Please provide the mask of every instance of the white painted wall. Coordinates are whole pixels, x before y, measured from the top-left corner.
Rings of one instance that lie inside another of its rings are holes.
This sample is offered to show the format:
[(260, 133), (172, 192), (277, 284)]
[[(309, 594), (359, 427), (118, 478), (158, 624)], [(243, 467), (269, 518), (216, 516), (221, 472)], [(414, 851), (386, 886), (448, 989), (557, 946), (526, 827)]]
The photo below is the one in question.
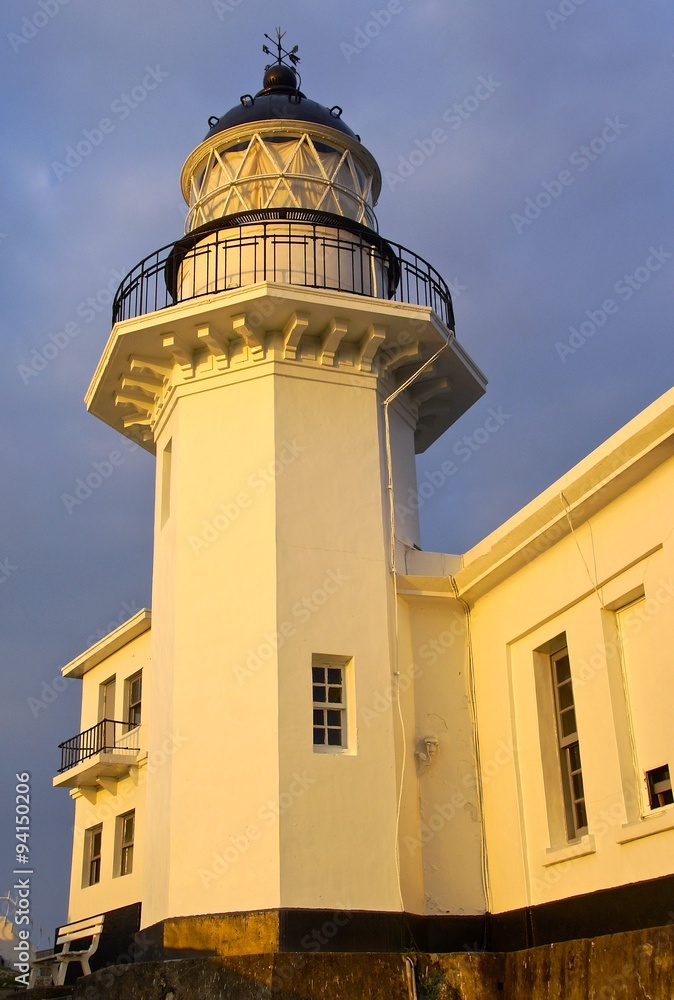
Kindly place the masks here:
[[(496, 757), (499, 744), (514, 743), (515, 753), (485, 785), (485, 820), (495, 910), (505, 910), (674, 872), (674, 806), (652, 813), (646, 803), (644, 770), (667, 762), (674, 771), (674, 736), (665, 716), (674, 699), (674, 684), (669, 653), (674, 641), (674, 555), (671, 498), (674, 493), (674, 460), (670, 460), (592, 515), (591, 520), (561, 539), (474, 602), (472, 617), (482, 764)], [(541, 714), (533, 671), (550, 669), (546, 657), (535, 652), (561, 632), (566, 632), (572, 671), (589, 824), (588, 835), (579, 843), (567, 844), (564, 830), (550, 820), (551, 800), (559, 791), (546, 785), (542, 764), (541, 733), (553, 733), (554, 720)], [(615, 613), (643, 592), (645, 600), (625, 613), (630, 637), (621, 653)], [(636, 763), (631, 754), (629, 714), (634, 724)]]
[[(148, 775), (147, 752), (152, 704), (147, 682), (150, 675), (150, 632), (146, 631), (87, 671), (82, 678), (82, 699), (81, 732), (98, 722), (99, 685), (112, 677), (116, 677), (116, 719), (124, 720), (124, 681), (139, 670), (143, 671), (142, 723), (137, 732), (138, 746), (142, 749), (137, 763), (124, 778), (107, 786), (73, 791), (75, 807), (68, 921), (72, 921), (136, 902), (142, 898), (144, 890), (144, 846), (146, 842), (145, 792)], [(135, 836), (133, 872), (123, 876), (114, 875), (116, 817), (135, 809)], [(85, 830), (102, 823), (101, 881), (95, 885), (83, 886)]]

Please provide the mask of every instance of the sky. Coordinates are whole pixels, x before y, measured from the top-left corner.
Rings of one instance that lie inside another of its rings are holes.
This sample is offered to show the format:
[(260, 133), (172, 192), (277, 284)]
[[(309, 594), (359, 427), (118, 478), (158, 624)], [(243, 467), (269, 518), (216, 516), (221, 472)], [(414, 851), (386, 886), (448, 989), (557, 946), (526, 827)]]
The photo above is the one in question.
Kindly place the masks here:
[(110, 302), (120, 280), (140, 259), (182, 235), (185, 210), (178, 183), (182, 163), (208, 132), (207, 122), (261, 87), (264, 36), (281, 24), (289, 46), (298, 44), (303, 92), (315, 101), (343, 107), (343, 117), (377, 159), (384, 179), (377, 211), (380, 233), (420, 254), (443, 275), (453, 289), (457, 337), (489, 380), (487, 393), (417, 461), (422, 483), (450, 457), (459, 471), (421, 504), (423, 546), (434, 551), (465, 552), (672, 385), (671, 318), (674, 248), (671, 215), (671, 97), (674, 80), (674, 11), (665, 0), (637, 4), (594, 0), (520, 0), (516, 5), (474, 0), (340, 0), (340, 4), (295, 0), (3, 0), (0, 13), (2, 119), (0, 228), (1, 338), (0, 396), (3, 487), (0, 496), (0, 666), (4, 686), (0, 706), (0, 893), (13, 882), (15, 773), (31, 773), (33, 912), (37, 942), (66, 919), (73, 803), (50, 785), (59, 763), (57, 744), (79, 732), (79, 682), (61, 683), (59, 668), (150, 601), (154, 458), (122, 443), (123, 461), (78, 505), (63, 499), (121, 444), (115, 432), (87, 413), (82, 400), (110, 331)]

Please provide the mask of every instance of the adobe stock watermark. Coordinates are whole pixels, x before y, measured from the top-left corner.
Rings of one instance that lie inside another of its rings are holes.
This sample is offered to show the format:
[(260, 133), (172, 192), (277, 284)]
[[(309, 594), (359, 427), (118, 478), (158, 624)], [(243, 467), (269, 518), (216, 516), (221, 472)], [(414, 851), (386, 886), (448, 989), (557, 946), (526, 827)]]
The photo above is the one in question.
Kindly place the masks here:
[(243, 662), (232, 667), (239, 684), (243, 684), (248, 678), (259, 672), (277, 651), (281, 649), (287, 640), (297, 634), (299, 625), (304, 625), (319, 611), (332, 595), (336, 594), (349, 579), (340, 569), (328, 571), (321, 585), (309, 595), (305, 595), (292, 606), (291, 613), (292, 617), (281, 624), (277, 631), (263, 633), (261, 642), (254, 648), (248, 649)]
[[(556, 515), (554, 520), (530, 542), (522, 549), (521, 554), (524, 561), (528, 564), (550, 549), (569, 534), (570, 530), (569, 520), (570, 516), (568, 505), (564, 503), (564, 513)], [(606, 477), (619, 470), (630, 457), (630, 451), (626, 445), (622, 445), (609, 456), (604, 471)], [(559, 500), (563, 500), (563, 494), (559, 494)]]
[(75, 508), (80, 507), (112, 476), (115, 470), (124, 464), (130, 454), (138, 450), (140, 446), (136, 442), (125, 441), (122, 447), (126, 450), (114, 449), (100, 462), (94, 461), (90, 471), (82, 476), (77, 477), (72, 494), (63, 492), (61, 499), (68, 514), (72, 515)]
[(260, 466), (246, 479), (246, 485), (250, 487), (250, 491), (242, 490), (229, 502), (219, 504), (218, 511), (211, 520), (203, 520), (200, 535), (190, 535), (189, 543), (194, 553), (198, 554), (215, 542), (225, 530), (241, 516), (242, 512), (252, 506), (256, 497), (262, 495), (306, 449), (294, 439), (291, 443), (285, 442), (278, 451), (278, 457), (264, 466)]
[(304, 936), (299, 944), (303, 950), (315, 952), (320, 951), (321, 947), (327, 945), (339, 933), (339, 929), (348, 925), (353, 918), (354, 914), (343, 911), (335, 911), (333, 915), (321, 924), (320, 928), (314, 928), (311, 933)]
[(61, 329), (48, 335), (47, 341), (39, 348), (33, 348), (27, 361), (17, 366), (17, 371), (24, 385), (28, 385), (31, 380), (39, 376), (83, 331), (83, 326), (90, 324), (100, 313), (109, 311), (116, 291), (123, 279), (122, 275), (113, 269), (109, 281), (93, 295), (80, 302), (74, 310), (77, 319), (68, 321)]
[[(412, 687), (415, 681), (423, 677), (423, 668), (414, 660), (403, 669), (399, 670), (385, 690), (376, 692), (368, 704), (359, 706), (358, 717), (368, 727), (375, 721), (390, 710), (397, 698), (398, 692), (404, 693)], [(448, 629), (423, 643), (418, 649), (418, 657), (426, 667), (432, 667), (447, 651), (453, 647), (458, 639), (465, 642), (465, 627), (463, 618), (453, 620)]]
[(123, 601), (120, 606), (120, 612), (114, 619), (108, 622), (106, 626), (97, 630), (86, 638), (85, 645), (86, 649), (107, 636), (131, 618), (141, 610), (140, 606), (136, 604), (134, 599), (130, 603)]
[[(415, 173), (448, 139), (448, 135), (444, 128), (439, 127), (432, 130), (428, 138), (414, 140), (414, 148), (406, 156), (400, 155), (397, 170), (384, 172), (384, 178), (392, 191)], [(488, 77), (480, 76), (473, 92), (444, 111), (441, 117), (443, 122), (447, 123), (454, 132), (466, 121), (502, 86), (501, 82), (495, 80), (490, 73)]]
[[(586, 310), (584, 319), (576, 326), (569, 326), (570, 335), (567, 342), (556, 342), (555, 349), (562, 363), (566, 363), (569, 356), (575, 354), (599, 330), (605, 326), (609, 318), (617, 314), (620, 303), (612, 298), (606, 298), (601, 306), (593, 310)], [(626, 274), (616, 282), (613, 288), (614, 294), (623, 302), (627, 302), (650, 281), (651, 277), (656, 273), (674, 256), (661, 244), (659, 247), (649, 246), (649, 254), (641, 265), (631, 274)]]
[[(416, 490), (409, 488), (404, 502), (395, 502), (395, 514), (402, 520), (411, 516), (420, 509), (459, 472), (459, 467), (453, 459), (445, 459), (437, 469), (425, 472)], [(468, 462), (501, 428), (513, 416), (504, 412), (501, 406), (496, 409), (489, 408), (487, 420), (469, 435), (467, 434), (453, 445), (452, 454), (461, 460), (462, 465)]]
[[(472, 799), (467, 798), (463, 791), (455, 789), (447, 801), (433, 806), (433, 810), (427, 819), (420, 821), (419, 836), (404, 835), (403, 841), (409, 853), (413, 855), (428, 843), (454, 819), (459, 811), (470, 809), (475, 805)], [(499, 772), (514, 759), (514, 746), (511, 739), (506, 743), (501, 739), (493, 756), (481, 766), (482, 777), (485, 784), (492, 780)], [(462, 777), (461, 781), (466, 791), (473, 791), (477, 785), (472, 772), (466, 772)]]
[(317, 783), (317, 778), (310, 775), (305, 770), (301, 773), (295, 772), (287, 790), (282, 792), (277, 799), (270, 799), (260, 807), (256, 815), (257, 822), (248, 824), (242, 833), (228, 836), (229, 844), (212, 856), (210, 869), (200, 868), (198, 872), (202, 885), (206, 888), (224, 876), (232, 865), (236, 863), (250, 848), (253, 844), (261, 839), (264, 833), (264, 827), (273, 827), (278, 819), (290, 810), (296, 801), (303, 796), (312, 785)]
[[(40, 713), (48, 708), (58, 699), (60, 695), (68, 686), (68, 681), (60, 672), (50, 680), (42, 682), (38, 697), (31, 696), (25, 700), (33, 718), (37, 718)], [(106, 627), (87, 637), (84, 648), (88, 648), (108, 635), (140, 610), (133, 600), (130, 604), (125, 601), (121, 605), (121, 610), (117, 618), (108, 623)]]
[[(98, 802), (96, 808), (97, 821), (102, 823), (114, 819), (125, 811), (124, 806), (127, 802), (130, 808), (138, 801), (138, 792), (152, 775), (161, 770), (182, 747), (190, 742), (189, 737), (170, 732), (163, 739), (160, 745), (148, 750), (147, 759), (138, 769), (138, 780), (130, 782), (125, 781), (118, 784), (115, 795)], [(74, 828), (74, 839), (80, 849), (89, 822), (86, 813)]]
[(51, 166), (59, 183), (65, 176), (73, 173), (102, 143), (106, 136), (114, 132), (118, 125), (129, 117), (132, 111), (139, 107), (147, 98), (170, 74), (157, 65), (156, 67), (146, 66), (146, 73), (142, 80), (127, 93), (123, 93), (112, 102), (109, 111), (114, 117), (103, 117), (92, 129), (83, 129), (81, 135), (74, 145), (66, 147), (63, 162), (53, 161)]
[(87, 985), (82, 995), (82, 1000), (99, 1000), (101, 990), (106, 991), (115, 985), (116, 980), (124, 976), (128, 966), (139, 963), (154, 943), (151, 936), (144, 937), (142, 932), (137, 932), (134, 937), (134, 941), (127, 950), (117, 955), (113, 962), (97, 972), (94, 985)]
[(9, 558), (0, 559), (0, 585), (4, 584), (9, 580), (11, 576), (19, 570), (19, 566), (12, 563)]
[[(369, 10), (369, 20), (355, 28), (352, 44), (343, 41), (340, 45), (340, 49), (348, 64), (354, 56), (358, 55), (369, 46), (372, 40), (380, 35), (382, 31), (392, 23), (394, 17), (404, 11), (406, 5), (400, 0), (389, 0), (384, 7), (377, 10), (373, 9)], [(408, 6), (413, 0), (407, 0)]]
[(71, 0), (39, 0), (37, 8), (32, 15), (23, 16), (18, 32), (8, 32), (7, 39), (16, 54), (35, 37), (45, 27), (54, 19), (63, 7), (69, 4)]
[(556, 10), (546, 9), (546, 18), (552, 30), (556, 30), (559, 25), (565, 23), (576, 11), (578, 7), (584, 4), (587, 0), (563, 0)]
[(213, 0), (213, 6), (220, 20), (224, 21), (227, 14), (230, 14), (244, 2), (244, 0)]
[[(633, 606), (625, 610), (621, 617), (625, 631), (625, 644), (629, 643), (630, 635), (638, 635), (651, 620), (658, 615), (662, 608), (670, 603), (674, 597), (674, 579), (660, 579), (652, 590), (652, 594), (635, 602)], [(574, 669), (573, 681), (574, 687), (580, 688), (586, 685), (606, 669), (609, 660), (622, 655), (622, 651), (620, 641), (607, 641), (594, 643), (594, 651), (586, 658), (580, 659)]]
[[(526, 197), (522, 213), (511, 213), (511, 219), (517, 233), (521, 234), (525, 228), (530, 226), (556, 201), (561, 198), (565, 191), (575, 183), (576, 177), (571, 169), (561, 169), (553, 180), (541, 182), (539, 192), (532, 197)], [(569, 163), (572, 168), (576, 168), (576, 174), (582, 174), (628, 129), (628, 125), (620, 121), (619, 116), (613, 118), (607, 117), (602, 128), (594, 138), (586, 145), (580, 146), (569, 155)]]

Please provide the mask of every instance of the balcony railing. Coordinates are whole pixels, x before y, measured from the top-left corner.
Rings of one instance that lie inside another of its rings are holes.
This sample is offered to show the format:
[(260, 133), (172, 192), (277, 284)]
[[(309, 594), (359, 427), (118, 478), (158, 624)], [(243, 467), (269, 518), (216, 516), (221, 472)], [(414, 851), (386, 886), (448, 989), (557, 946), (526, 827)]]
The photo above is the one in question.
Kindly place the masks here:
[(430, 307), (450, 329), (455, 328), (450, 289), (436, 270), (422, 258), (398, 244), (385, 240), (373, 231), (344, 217), (302, 209), (277, 209), (242, 213), (208, 224), (146, 257), (122, 280), (113, 302), (113, 324), (196, 298), (265, 281), (340, 291)]
[(60, 774), (103, 752), (136, 755), (139, 750), (135, 734), (131, 737), (127, 736), (137, 727), (125, 722), (104, 719), (94, 726), (58, 745), (61, 752), (61, 765), (58, 772)]

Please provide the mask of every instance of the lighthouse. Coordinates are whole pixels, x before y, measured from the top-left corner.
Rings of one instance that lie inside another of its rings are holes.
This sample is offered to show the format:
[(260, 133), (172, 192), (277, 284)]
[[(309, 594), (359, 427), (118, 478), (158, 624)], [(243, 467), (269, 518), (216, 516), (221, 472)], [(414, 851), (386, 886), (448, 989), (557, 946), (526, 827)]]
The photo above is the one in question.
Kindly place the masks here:
[[(285, 51), (280, 31), (259, 92), (243, 95), (231, 110), (209, 119), (206, 137), (187, 157), (180, 180), (188, 211), (184, 234), (131, 269), (116, 294), (111, 334), (85, 399), (90, 412), (157, 457), (152, 608), (144, 610), (67, 666), (64, 674), (83, 680), (82, 732), (67, 744), (56, 784), (71, 789), (76, 809), (69, 920), (100, 913), (132, 916), (149, 935), (156, 955), (294, 950), (327, 915), (353, 947), (390, 947), (404, 912), (426, 913), (421, 854), (400, 846), (419, 832), (418, 771), (431, 762), (439, 741), (432, 733), (417, 753), (411, 685), (414, 663), (397, 587), (400, 560), (420, 547), (415, 459), (483, 394), (486, 380), (455, 337), (451, 296), (445, 280), (425, 259), (379, 233), (375, 209), (381, 186), (380, 167), (337, 106), (327, 107), (304, 95), (295, 50)], [(462, 863), (476, 886), (461, 898), (462, 913), (483, 911), (478, 840), (470, 832)]]

